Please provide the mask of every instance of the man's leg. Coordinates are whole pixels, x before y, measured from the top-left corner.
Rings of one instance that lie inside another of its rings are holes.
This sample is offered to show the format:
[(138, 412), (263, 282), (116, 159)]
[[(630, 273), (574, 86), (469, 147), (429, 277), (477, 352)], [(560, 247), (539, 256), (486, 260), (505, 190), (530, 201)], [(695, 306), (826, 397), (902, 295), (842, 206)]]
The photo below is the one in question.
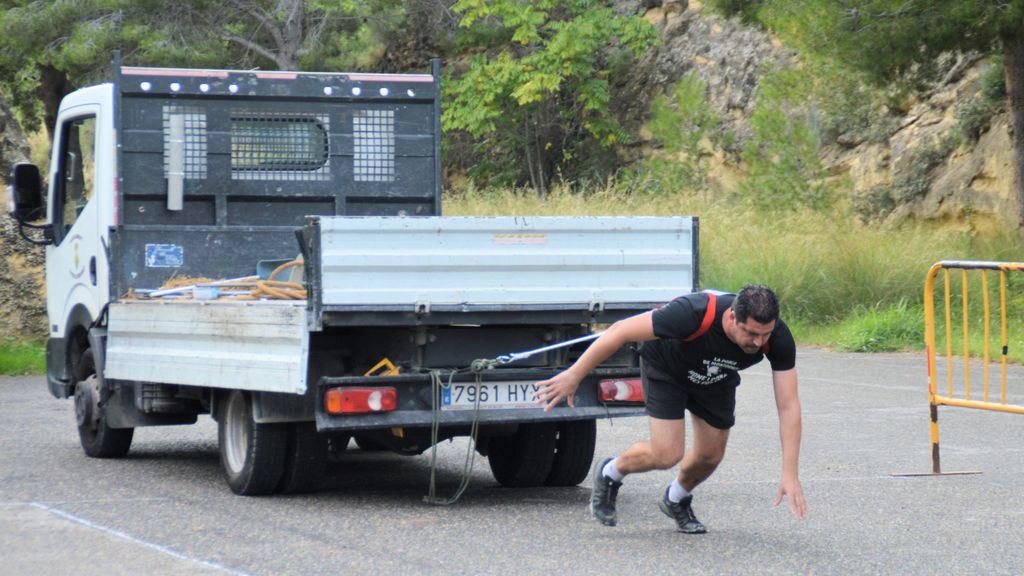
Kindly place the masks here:
[(678, 481), (687, 492), (691, 492), (714, 472), (724, 456), (730, 430), (715, 428), (702, 419), (691, 414), (693, 430), (693, 444), (691, 450), (684, 456), (680, 470)]
[(656, 469), (668, 469), (674, 466), (684, 458), (685, 442), (685, 419), (668, 420), (649, 417), (650, 437), (648, 441), (637, 442), (631, 446), (615, 460), (616, 467), (623, 475), (627, 474), (643, 472)]
[[(617, 458), (606, 460), (595, 465), (590, 511), (601, 524), (613, 526), (617, 523), (615, 503), (623, 475), (657, 469), (667, 469), (672, 467), (682, 459), (685, 446), (685, 419), (667, 420), (650, 417), (649, 422), (651, 432), (649, 441), (635, 443)], [(606, 467), (611, 467), (610, 474), (606, 472)]]
[(660, 505), (661, 510), (676, 521), (678, 530), (685, 533), (696, 534), (706, 533), (706, 529), (693, 512), (691, 491), (710, 476), (718, 466), (724, 456), (730, 430), (715, 428), (699, 417), (692, 415), (693, 429), (693, 445), (690, 451), (684, 456), (679, 475), (675, 482), (667, 489)]

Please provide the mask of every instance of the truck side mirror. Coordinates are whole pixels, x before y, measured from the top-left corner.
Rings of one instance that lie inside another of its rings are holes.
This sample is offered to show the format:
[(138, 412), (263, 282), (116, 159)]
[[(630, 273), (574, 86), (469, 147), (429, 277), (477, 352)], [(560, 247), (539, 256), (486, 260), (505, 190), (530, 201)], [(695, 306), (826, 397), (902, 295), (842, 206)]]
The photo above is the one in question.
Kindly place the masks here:
[[(39, 170), (35, 165), (27, 163), (18, 163), (13, 166), (8, 188), (8, 213), (18, 223), (19, 233), (25, 240), (35, 245), (47, 245), (55, 243), (52, 224), (32, 224), (30, 223), (44, 218), (43, 187)], [(25, 233), (25, 228), (41, 230), (41, 237), (33, 237)]]
[(10, 216), (19, 222), (32, 222), (43, 218), (43, 205), (42, 182), (39, 170), (35, 165), (27, 163), (19, 163), (14, 165), (11, 172), (10, 183), (8, 190), (8, 211)]

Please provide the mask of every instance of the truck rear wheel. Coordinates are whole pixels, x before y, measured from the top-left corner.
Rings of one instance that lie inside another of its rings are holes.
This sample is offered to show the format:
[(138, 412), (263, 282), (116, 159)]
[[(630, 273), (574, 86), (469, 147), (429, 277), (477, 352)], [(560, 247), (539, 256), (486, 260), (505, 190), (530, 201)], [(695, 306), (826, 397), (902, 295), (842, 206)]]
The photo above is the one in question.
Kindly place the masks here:
[(284, 472), (288, 438), (287, 424), (259, 424), (254, 421), (251, 396), (235, 389), (225, 395), (218, 406), (218, 435), (220, 458), (226, 481), (233, 492), (240, 495), (264, 495), (274, 492), (282, 478)]
[(498, 436), (490, 439), (488, 447), (488, 460), (494, 477), (500, 484), (510, 487), (526, 487), (542, 485), (548, 476), (554, 459), (556, 438), (556, 423), (530, 423), (520, 425), (516, 433), (508, 436)]
[(106, 422), (106, 409), (100, 402), (101, 395), (100, 382), (97, 376), (92, 349), (86, 349), (75, 366), (74, 373), (75, 382), (74, 391), (74, 400), (76, 420), (81, 444), (86, 455), (97, 458), (119, 458), (125, 456), (129, 451), (133, 437), (134, 428), (117, 429), (109, 427)]
[(312, 492), (318, 489), (325, 471), (328, 451), (328, 444), (327, 437), (318, 433), (314, 422), (296, 422), (287, 425), (288, 429), (288, 445), (286, 454), (284, 471), (278, 487), (279, 492), (287, 494), (294, 494)]
[(544, 483), (548, 486), (574, 486), (586, 479), (592, 463), (596, 441), (596, 420), (584, 420), (560, 422), (557, 427), (557, 433), (554, 456), (551, 469)]

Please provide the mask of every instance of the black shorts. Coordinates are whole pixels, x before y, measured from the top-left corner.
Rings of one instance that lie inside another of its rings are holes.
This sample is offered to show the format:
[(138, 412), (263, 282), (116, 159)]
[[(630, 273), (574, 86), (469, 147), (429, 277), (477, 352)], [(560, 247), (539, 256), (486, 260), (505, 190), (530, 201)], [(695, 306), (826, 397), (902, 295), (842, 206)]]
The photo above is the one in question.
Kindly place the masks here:
[(648, 363), (641, 361), (641, 370), (646, 410), (649, 416), (660, 419), (673, 420), (683, 419), (687, 410), (717, 429), (730, 429), (735, 423), (735, 406), (736, 384), (722, 384), (706, 387), (694, 385), (687, 380), (681, 381), (674, 379)]

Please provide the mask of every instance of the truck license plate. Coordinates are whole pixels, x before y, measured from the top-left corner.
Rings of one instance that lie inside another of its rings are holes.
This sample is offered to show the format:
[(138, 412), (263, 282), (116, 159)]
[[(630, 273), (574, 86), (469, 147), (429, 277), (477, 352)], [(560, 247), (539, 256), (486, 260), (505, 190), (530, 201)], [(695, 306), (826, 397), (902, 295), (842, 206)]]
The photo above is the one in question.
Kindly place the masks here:
[(442, 409), (448, 410), (461, 409), (474, 409), (479, 395), (479, 407), (488, 409), (499, 408), (527, 408), (536, 407), (534, 393), (537, 389), (532, 381), (513, 381), (509, 382), (484, 382), (478, 388), (475, 382), (453, 382), (450, 387), (442, 389)]

